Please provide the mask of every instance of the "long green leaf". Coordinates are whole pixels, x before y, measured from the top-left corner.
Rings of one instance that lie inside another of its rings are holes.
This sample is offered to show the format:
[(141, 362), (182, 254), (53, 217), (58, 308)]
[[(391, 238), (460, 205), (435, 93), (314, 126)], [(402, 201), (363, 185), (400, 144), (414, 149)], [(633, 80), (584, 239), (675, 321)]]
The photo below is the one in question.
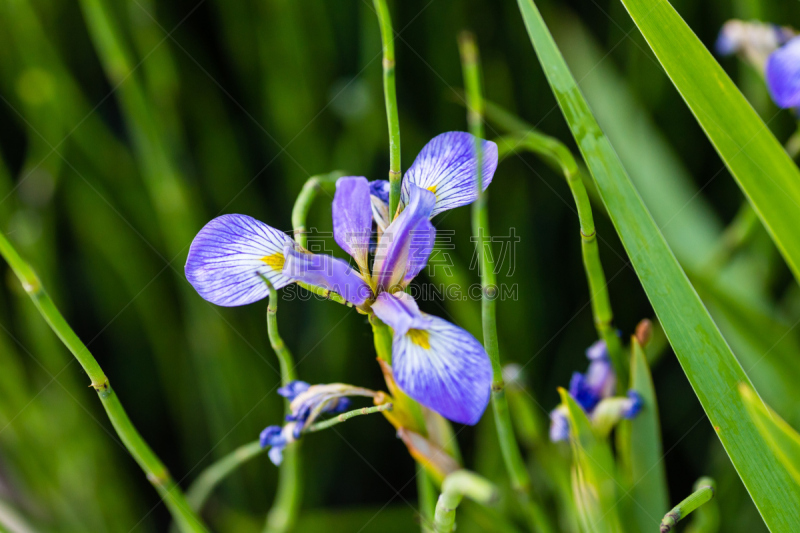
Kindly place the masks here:
[(565, 389), (559, 389), (562, 404), (566, 409), (570, 427), (570, 441), (573, 453), (573, 492), (583, 530), (587, 533), (619, 533), (623, 531), (618, 514), (616, 467), (610, 445), (608, 441), (597, 437), (585, 412)]
[(797, 279), (800, 279), (800, 240), (795, 236), (800, 224), (800, 171), (752, 107), (710, 53), (667, 0), (621, 0), (664, 68), (763, 222)]
[(686, 277), (631, 182), (607, 138), (600, 129), (535, 5), (531, 0), (517, 0), (529, 34), (555, 95), (590, 170), (623, 244), (676, 354), (695, 392), (733, 463), (768, 526), (774, 531), (800, 531), (800, 489), (763, 439), (750, 419), (736, 386), (750, 382)]
[(651, 531), (658, 521), (668, 510), (668, 497), (658, 410), (654, 386), (643, 348), (634, 337), (631, 343), (631, 358), (630, 387), (641, 395), (644, 406), (641, 412), (632, 420), (623, 421), (619, 428), (621, 446), (619, 447), (630, 486), (629, 493), (635, 503), (630, 506), (630, 520), (637, 525), (639, 531)]
[(773, 449), (798, 483), (800, 483), (800, 435), (757, 396), (752, 389), (743, 384), (740, 387), (740, 392), (751, 416), (765, 439)]

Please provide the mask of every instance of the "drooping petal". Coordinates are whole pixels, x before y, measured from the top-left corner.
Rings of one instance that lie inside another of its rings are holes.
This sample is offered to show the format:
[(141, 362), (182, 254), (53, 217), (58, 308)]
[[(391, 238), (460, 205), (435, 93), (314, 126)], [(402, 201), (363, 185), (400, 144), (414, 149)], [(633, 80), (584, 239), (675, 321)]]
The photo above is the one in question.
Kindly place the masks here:
[(436, 231), (429, 219), (431, 211), (436, 201), (433, 194), (412, 184), (410, 188), (409, 204), (386, 229), (378, 242), (373, 267), (373, 278), (379, 291), (390, 291), (405, 287), (420, 271), (426, 265), (434, 244)]
[[(465, 132), (449, 132), (438, 135), (423, 148), (404, 176), (401, 198), (403, 205), (407, 205), (410, 199), (410, 190), (409, 185), (414, 184), (435, 194), (436, 204), (431, 213), (431, 217), (443, 211), (472, 203), (477, 197), (476, 175), (477, 169), (477, 159), (475, 153), (475, 137)], [(482, 140), (482, 182), (484, 191), (492, 181), (498, 162), (498, 149), (494, 142)]]
[(379, 318), (393, 329), (395, 335), (405, 335), (409, 329), (428, 329), (432, 324), (432, 318), (420, 312), (418, 307), (412, 296), (404, 292), (400, 292), (393, 294), (382, 292), (377, 298), (371, 307), (375, 314)]
[(780, 108), (791, 108), (800, 107), (800, 37), (796, 37), (770, 55), (766, 64), (766, 78), (768, 87), (773, 99)]
[(354, 269), (349, 266), (345, 261), (327, 255), (306, 253), (296, 249), (291, 241), (284, 248), (285, 262), (283, 268), (283, 272), (289, 279), (319, 287), (335, 292), (354, 305), (361, 305), (373, 295), (369, 286)]
[(249, 216), (232, 214), (217, 217), (203, 227), (192, 242), (185, 267), (186, 278), (204, 299), (221, 306), (236, 306), (248, 304), (262, 299), (268, 295), (268, 288), (261, 276), (265, 276), (276, 289), (283, 287), (292, 281), (282, 272), (284, 264), (283, 246), (291, 240), (287, 235)]
[(342, 177), (337, 180), (335, 194), (332, 207), (334, 237), (339, 246), (355, 260), (363, 272), (368, 271), (368, 258), (370, 239), (372, 228), (372, 209), (369, 182), (363, 177)]
[(483, 346), (466, 331), (440, 318), (427, 315), (431, 324), (425, 329), (409, 329), (403, 336), (395, 333), (393, 343), (392, 367), (397, 385), (412, 398), (452, 421), (473, 425), (480, 419), (489, 401), (492, 376), (491, 364)]

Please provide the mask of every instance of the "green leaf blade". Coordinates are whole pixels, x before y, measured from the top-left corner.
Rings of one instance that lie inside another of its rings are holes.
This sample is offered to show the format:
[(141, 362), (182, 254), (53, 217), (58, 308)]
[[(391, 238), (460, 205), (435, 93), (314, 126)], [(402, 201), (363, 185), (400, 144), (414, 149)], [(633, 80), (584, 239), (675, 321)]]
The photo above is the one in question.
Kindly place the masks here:
[(764, 438), (770, 445), (798, 483), (800, 483), (800, 435), (757, 396), (751, 388), (743, 384), (740, 387), (740, 392), (743, 397), (749, 413)]
[(635, 503), (630, 508), (633, 522), (637, 524), (640, 531), (653, 530), (654, 523), (668, 511), (669, 505), (657, 401), (650, 371), (644, 351), (635, 338), (631, 342), (631, 356), (630, 389), (637, 391), (641, 396), (643, 403), (643, 409), (634, 419), (623, 422), (618, 430), (624, 443), (620, 448), (630, 485), (630, 496)]
[(754, 208), (796, 277), (800, 281), (800, 242), (795, 233), (800, 224), (800, 171), (763, 121), (710, 53), (667, 0), (621, 0), (666, 72)]
[(740, 382), (749, 384), (749, 380), (694, 290), (631, 182), (609, 142), (600, 129), (532, 0), (518, 0), (528, 33), (560, 106), (595, 181), (615, 227), (685, 373), (735, 467), (769, 528), (777, 532), (800, 530), (800, 489), (761, 436), (750, 419), (737, 387)]

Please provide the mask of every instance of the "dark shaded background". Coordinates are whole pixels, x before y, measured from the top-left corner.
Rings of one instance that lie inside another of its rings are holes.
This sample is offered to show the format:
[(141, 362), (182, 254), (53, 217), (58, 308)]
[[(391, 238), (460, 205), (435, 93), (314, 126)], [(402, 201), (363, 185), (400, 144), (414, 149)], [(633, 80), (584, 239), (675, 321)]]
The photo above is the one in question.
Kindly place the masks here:
[[(374, 179), (386, 176), (388, 156), (378, 28), (370, 1), (80, 1), (2, 0), (0, 14), (0, 225), (36, 270), (71, 324), (97, 357), (138, 428), (184, 487), (215, 459), (256, 438), (262, 427), (280, 421), (279, 376), (264, 324), (265, 302), (237, 309), (216, 308), (203, 301), (186, 282), (182, 268), (192, 236), (214, 215), (242, 212), (288, 232), (293, 200), (307, 177), (337, 169)], [(81, 370), (47, 328), (6, 268), (0, 299), (0, 498), (22, 509), (47, 531), (164, 531), (169, 515), (114, 433)], [(618, 0), (540, 1), (547, 20), (599, 118), (682, 263), (698, 270), (713, 241), (742, 205), (741, 194)], [(524, 154), (502, 161), (489, 192), (492, 233), (518, 235), (513, 275), (501, 271), (499, 282), (518, 286), (519, 298), (498, 304), (503, 360), (523, 364), (531, 392), (545, 413), (558, 403), (556, 389), (587, 364), (582, 352), (595, 338), (581, 257), (578, 224), (566, 184), (537, 158)], [(425, 0), (394, 3), (393, 9), (404, 169), (430, 137), (445, 131), (466, 129), (456, 35), (464, 28), (474, 30), (481, 48), (486, 96), (572, 146), (572, 140), (539, 67), (514, 2)], [(304, 439), (305, 491), (302, 531), (406, 531), (415, 526), (414, 465), (389, 425), (377, 417), (364, 417)], [(725, 531), (765, 531), (676, 361), (668, 350), (654, 363), (672, 500), (684, 498), (697, 476), (710, 473), (718, 479)], [(334, 303), (283, 299), (278, 316), (283, 336), (299, 363), (298, 374), (311, 383), (339, 381), (382, 388), (366, 318)], [(226, 481), (207, 506), (206, 517), (221, 531), (258, 531), (274, 494), (277, 469), (262, 456)], [(747, 284), (719, 275), (723, 294), (760, 305), (789, 324), (795, 321), (794, 284), (762, 230), (743, 254)], [(601, 249), (618, 326), (625, 336), (652, 311), (607, 217), (597, 214)], [(705, 43), (712, 44), (723, 21), (734, 17), (800, 24), (796, 3), (773, 0), (691, 2), (672, 2)], [(467, 465), (500, 481), (502, 470), (490, 414), (475, 428), (458, 428)], [(757, 74), (732, 58), (724, 64), (779, 138), (785, 140), (796, 127), (791, 116), (774, 109)], [(472, 255), (468, 209), (458, 209), (435, 220), (439, 230), (454, 230), (452, 253), (467, 284), (478, 281), (477, 272), (466, 269)], [(759, 346), (740, 339), (717, 318), (738, 356), (760, 364), (752, 373), (758, 387), (781, 391), (770, 356), (761, 364)], [(430, 301), (422, 309), (451, 319), (479, 336), (477, 303)], [(309, 225), (330, 232), (330, 198), (319, 198)], [(106, 12), (125, 47), (125, 58), (105, 39), (98, 13)], [(667, 201), (658, 187), (677, 187), (684, 183), (690, 201)], [(726, 300), (700, 290), (713, 312)], [(462, 530), (482, 530), (481, 524), (464, 522)], [(489, 138), (501, 131), (490, 123)]]

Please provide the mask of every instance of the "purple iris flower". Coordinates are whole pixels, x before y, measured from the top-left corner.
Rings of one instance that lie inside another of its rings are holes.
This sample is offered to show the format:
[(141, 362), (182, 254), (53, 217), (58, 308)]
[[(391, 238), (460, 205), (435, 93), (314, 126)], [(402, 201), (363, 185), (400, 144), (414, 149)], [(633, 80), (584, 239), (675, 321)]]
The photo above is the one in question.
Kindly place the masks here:
[(771, 54), (767, 60), (765, 74), (768, 88), (773, 99), (779, 107), (787, 109), (800, 107), (800, 37), (795, 37)]
[[(636, 416), (642, 408), (642, 398), (636, 391), (630, 390), (626, 398), (613, 398), (616, 387), (616, 377), (610, 359), (605, 342), (600, 339), (587, 349), (586, 355), (590, 362), (589, 367), (585, 374), (574, 373), (570, 382), (569, 393), (593, 421), (602, 417), (604, 425), (613, 425), (609, 420), (617, 420), (621, 418), (630, 419)], [(563, 406), (559, 406), (551, 412), (550, 440), (554, 442), (567, 440), (569, 436), (569, 426), (566, 410)]]
[[(491, 366), (483, 346), (466, 331), (442, 319), (420, 312), (414, 300), (402, 291), (426, 265), (433, 248), (436, 230), (429, 220), (440, 212), (472, 203), (477, 197), (476, 177), (475, 137), (465, 132), (449, 132), (437, 136), (425, 146), (404, 176), (398, 213), (393, 220), (388, 205), (388, 183), (383, 180), (369, 182), (363, 177), (345, 177), (338, 179), (333, 204), (334, 239), (354, 260), (357, 270), (344, 261), (330, 256), (310, 253), (296, 245), (286, 234), (245, 215), (225, 215), (212, 220), (198, 233), (191, 246), (185, 269), (187, 278), (203, 298), (218, 305), (237, 306), (255, 302), (269, 295), (263, 276), (277, 289), (297, 281), (333, 291), (365, 313), (373, 313), (393, 329), (393, 373), (398, 386), (417, 401), (457, 423), (476, 424), (490, 400)], [(484, 190), (492, 180), (498, 161), (497, 145), (489, 141), (482, 141), (482, 173)]]
[(283, 449), (290, 443), (299, 439), (304, 431), (308, 429), (322, 414), (338, 414), (347, 410), (351, 404), (348, 396), (376, 397), (376, 393), (371, 390), (340, 383), (311, 385), (302, 381), (293, 381), (278, 389), (278, 393), (290, 401), (289, 413), (286, 417), (287, 424), (282, 427), (277, 425), (268, 426), (260, 433), (260, 443), (262, 447), (270, 447), (269, 456), (272, 462), (277, 465), (281, 463)]

